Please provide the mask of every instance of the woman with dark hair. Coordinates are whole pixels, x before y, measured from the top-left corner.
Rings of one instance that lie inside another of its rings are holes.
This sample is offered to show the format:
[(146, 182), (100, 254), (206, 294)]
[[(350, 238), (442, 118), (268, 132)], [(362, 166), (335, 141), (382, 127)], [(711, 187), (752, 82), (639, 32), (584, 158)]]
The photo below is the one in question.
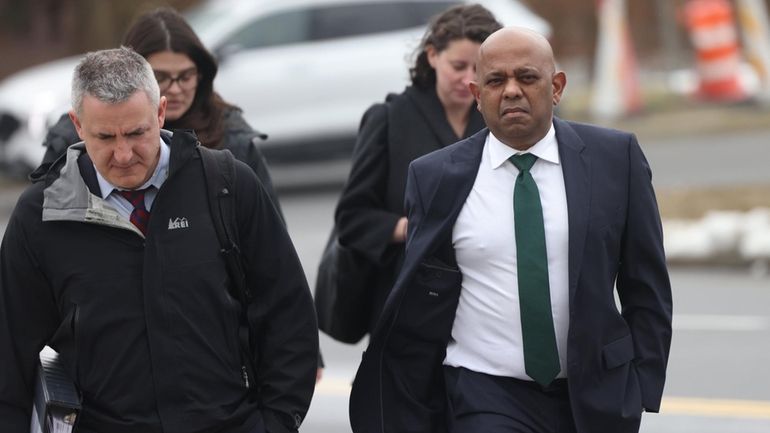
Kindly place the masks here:
[[(202, 145), (211, 148), (221, 148), (230, 150), (236, 158), (249, 165), (257, 175), (276, 206), (280, 210), (264, 158), (256, 142), (265, 139), (266, 135), (254, 130), (243, 118), (240, 109), (224, 101), (213, 89), (213, 83), (218, 68), (215, 60), (183, 17), (172, 8), (160, 8), (139, 16), (124, 36), (122, 44), (129, 47), (147, 59), (154, 71), (162, 95), (168, 99), (164, 129), (190, 129), (195, 131)], [(44, 145), (47, 149), (40, 170), (46, 167), (64, 153), (68, 146), (80, 140), (66, 113), (48, 132)]]
[(476, 133), (484, 127), (483, 119), (477, 109), (467, 83), (474, 79), (476, 57), (480, 43), (502, 26), (489, 11), (479, 5), (462, 5), (450, 8), (432, 20), (416, 52), (416, 60), (410, 70), (411, 84), (401, 94), (389, 94), (385, 103), (378, 103), (368, 109), (362, 119), (354, 151), (351, 171), (335, 212), (335, 221), (340, 244), (367, 259), (376, 268), (370, 289), (372, 296), (370, 330), (372, 330), (400, 268), (403, 254), (407, 223), (403, 208), (408, 165), (414, 159)]

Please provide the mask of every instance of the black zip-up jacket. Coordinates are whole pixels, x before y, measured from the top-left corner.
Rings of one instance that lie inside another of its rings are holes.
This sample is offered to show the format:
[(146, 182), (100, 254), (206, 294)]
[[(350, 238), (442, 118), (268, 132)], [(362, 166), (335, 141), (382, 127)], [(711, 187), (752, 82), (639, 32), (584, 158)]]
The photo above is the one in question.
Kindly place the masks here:
[[(238, 340), (240, 304), (228, 294), (229, 279), (209, 212), (206, 189), (194, 136), (177, 132), (171, 144), (170, 171), (153, 204), (146, 237), (101, 198), (93, 167), (82, 145), (73, 146), (51, 170), (22, 194), (11, 217), (0, 250), (0, 429), (4, 433), (28, 433), (34, 371), (39, 350), (47, 343), (59, 352), (83, 394), (84, 407), (79, 423), (80, 433), (189, 433), (198, 432), (237, 433), (253, 431), (261, 416), (270, 433), (296, 430), (307, 410), (313, 393), (318, 351), (318, 336), (311, 296), (299, 261), (286, 230), (253, 172), (244, 164), (236, 162), (235, 200), (240, 244), (248, 283), (257, 298), (249, 307), (257, 342), (257, 373), (251, 380), (253, 400), (244, 384)], [(186, 224), (171, 224), (186, 218)], [(163, 130), (164, 141), (171, 135)]]

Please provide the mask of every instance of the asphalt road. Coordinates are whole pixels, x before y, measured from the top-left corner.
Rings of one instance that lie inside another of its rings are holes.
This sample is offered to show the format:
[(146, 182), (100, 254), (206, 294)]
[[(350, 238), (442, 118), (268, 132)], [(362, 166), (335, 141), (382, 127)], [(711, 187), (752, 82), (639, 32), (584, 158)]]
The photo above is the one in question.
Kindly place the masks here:
[(770, 170), (768, 166), (770, 159), (770, 130), (754, 130), (750, 131), (705, 136), (697, 135), (668, 139), (658, 139), (654, 141), (639, 141), (648, 159), (653, 171), (653, 181), (656, 188), (729, 186), (762, 184), (770, 186)]

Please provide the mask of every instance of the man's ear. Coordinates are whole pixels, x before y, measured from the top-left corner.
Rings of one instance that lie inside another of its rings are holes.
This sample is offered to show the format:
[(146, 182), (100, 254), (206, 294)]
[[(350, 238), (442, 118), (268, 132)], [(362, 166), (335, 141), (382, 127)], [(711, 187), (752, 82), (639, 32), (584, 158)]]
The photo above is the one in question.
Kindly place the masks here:
[(76, 129), (77, 133), (81, 140), (84, 140), (84, 135), (82, 130), (82, 126), (80, 120), (74, 110), (70, 110), (68, 113), (69, 116)]
[(469, 88), (475, 99), (477, 104), (477, 109), (480, 110), (480, 88), (477, 82), (475, 81), (470, 81), (468, 84)]
[(553, 94), (553, 104), (554, 106), (558, 105), (562, 96), (564, 90), (566, 86), (566, 74), (561, 71), (555, 73), (552, 78)]
[(158, 116), (159, 128), (162, 128), (164, 124), (165, 120), (165, 115), (167, 104), (167, 99), (165, 96), (161, 96), (159, 101), (158, 112)]

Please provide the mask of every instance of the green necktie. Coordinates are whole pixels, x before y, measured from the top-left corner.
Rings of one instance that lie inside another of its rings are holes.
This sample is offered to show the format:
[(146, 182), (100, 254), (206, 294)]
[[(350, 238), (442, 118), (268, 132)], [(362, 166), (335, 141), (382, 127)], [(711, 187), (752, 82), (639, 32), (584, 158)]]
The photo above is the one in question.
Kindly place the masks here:
[(513, 156), (509, 159), (520, 171), (515, 183), (514, 194), (514, 212), (519, 296), (525, 366), (526, 373), (539, 384), (547, 387), (560, 372), (560, 367), (551, 307), (543, 216), (537, 185), (529, 171), (537, 159), (535, 155), (527, 153)]

